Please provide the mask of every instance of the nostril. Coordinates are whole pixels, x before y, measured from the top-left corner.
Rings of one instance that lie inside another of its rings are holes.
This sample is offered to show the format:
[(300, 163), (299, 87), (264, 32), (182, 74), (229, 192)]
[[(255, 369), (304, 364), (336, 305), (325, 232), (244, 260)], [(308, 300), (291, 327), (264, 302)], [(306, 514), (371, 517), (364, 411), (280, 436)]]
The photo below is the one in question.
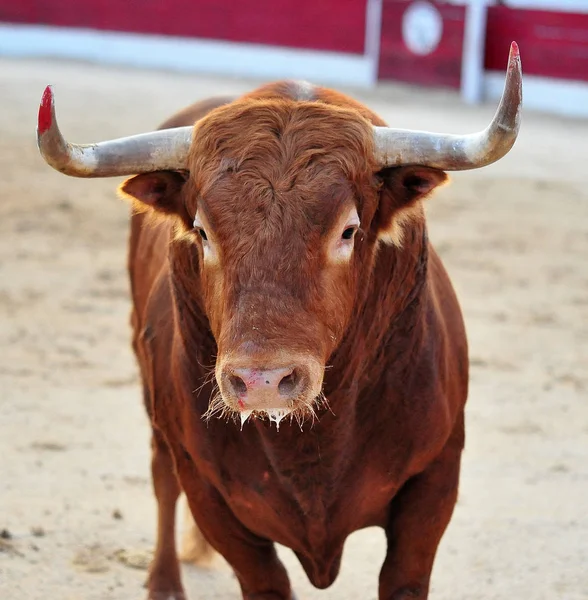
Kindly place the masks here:
[(299, 381), (299, 377), (298, 373), (295, 368), (291, 373), (283, 377), (278, 385), (278, 390), (280, 394), (286, 396), (291, 395), (297, 386)]
[(230, 375), (229, 378), (230, 383), (233, 389), (238, 396), (244, 396), (247, 392), (247, 387), (245, 383), (242, 378), (236, 375)]

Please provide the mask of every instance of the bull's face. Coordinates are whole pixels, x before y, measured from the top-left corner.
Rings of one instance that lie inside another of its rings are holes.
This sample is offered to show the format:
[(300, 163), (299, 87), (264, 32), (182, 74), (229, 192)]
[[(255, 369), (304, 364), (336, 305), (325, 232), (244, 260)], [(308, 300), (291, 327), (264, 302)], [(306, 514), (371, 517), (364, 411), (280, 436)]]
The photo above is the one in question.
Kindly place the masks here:
[(344, 333), (354, 304), (360, 264), (355, 249), (364, 236), (356, 189), (341, 167), (329, 157), (323, 157), (322, 144), (301, 124), (286, 121), (285, 125), (275, 123), (271, 131), (258, 131), (254, 142), (243, 140), (244, 151), (224, 157), (213, 165), (214, 177), (205, 177), (194, 205), (194, 236), (200, 252), (202, 280), (207, 312), (218, 346), (216, 377), (224, 401), (232, 408), (242, 411), (266, 411), (277, 416), (293, 410), (304, 411), (311, 408), (315, 399), (320, 396), (325, 363)]
[(218, 347), (215, 373), (220, 393), (214, 408), (222, 407), (246, 417), (253, 412), (278, 419), (291, 412), (298, 415), (309, 414), (320, 397), (325, 367), (347, 330), (353, 313), (361, 310), (361, 301), (367, 288), (378, 242), (399, 243), (398, 217), (412, 212), (420, 197), (446, 178), (442, 172), (421, 167), (389, 170), (379, 174), (372, 157), (371, 125), (355, 112), (319, 105), (261, 103), (223, 107), (201, 122), (190, 154), (189, 175), (184, 185), (169, 173), (164, 187), (162, 176), (148, 175), (128, 181), (122, 190), (136, 197), (145, 197), (145, 182), (152, 178), (152, 187), (179, 192), (173, 201), (158, 202), (180, 217), (181, 236), (173, 256), (183, 265), (183, 256), (197, 254), (197, 273), (180, 266), (173, 275), (187, 288), (198, 278), (193, 294), (199, 295)]

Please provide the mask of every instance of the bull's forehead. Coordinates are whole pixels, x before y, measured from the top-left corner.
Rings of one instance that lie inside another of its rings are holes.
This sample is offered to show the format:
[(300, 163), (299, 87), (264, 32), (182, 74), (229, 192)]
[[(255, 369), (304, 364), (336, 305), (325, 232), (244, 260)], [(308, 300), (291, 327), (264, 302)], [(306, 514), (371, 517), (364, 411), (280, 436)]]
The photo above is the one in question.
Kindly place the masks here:
[(205, 187), (227, 171), (258, 174), (275, 184), (278, 178), (283, 185), (289, 186), (306, 171), (321, 170), (338, 171), (350, 180), (373, 169), (373, 143), (370, 123), (355, 110), (321, 103), (286, 100), (249, 100), (220, 107), (196, 124), (189, 162), (191, 171), (197, 179), (197, 185)]

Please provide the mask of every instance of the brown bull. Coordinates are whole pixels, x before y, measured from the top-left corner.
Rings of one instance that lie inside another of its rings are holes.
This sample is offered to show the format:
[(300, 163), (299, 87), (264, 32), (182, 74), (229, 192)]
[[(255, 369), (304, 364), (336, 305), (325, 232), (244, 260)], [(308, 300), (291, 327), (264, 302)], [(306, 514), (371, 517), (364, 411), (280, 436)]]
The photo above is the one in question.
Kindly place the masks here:
[(286, 572), (276, 554), (274, 541), (293, 549), (314, 586), (328, 588), (337, 577), (345, 539), (358, 528), (381, 526), (389, 543), (379, 582), (380, 600), (427, 598), (435, 552), (456, 503), (464, 430), (464, 410), (468, 385), (467, 343), (461, 314), (451, 283), (427, 236), (422, 200), (447, 179), (444, 170), (475, 169), (503, 157), (517, 138), (522, 78), (517, 47), (513, 44), (503, 99), (492, 124), (480, 134), (455, 136), (389, 129), (372, 111), (339, 93), (297, 82), (274, 83), (236, 100), (221, 99), (193, 105), (168, 121), (161, 131), (89, 146), (68, 145), (58, 131), (49, 88), (41, 106), (38, 129), (40, 150), (51, 165), (70, 175), (90, 177), (140, 173), (120, 186), (123, 195), (133, 199), (129, 264), (133, 304), (134, 347), (140, 365), (145, 402), (153, 427), (153, 482), (158, 504), (157, 548), (149, 579), (150, 599), (183, 598), (174, 535), (174, 506), (182, 489), (205, 540), (225, 558), (235, 571), (245, 599), (284, 600), (294, 598)]

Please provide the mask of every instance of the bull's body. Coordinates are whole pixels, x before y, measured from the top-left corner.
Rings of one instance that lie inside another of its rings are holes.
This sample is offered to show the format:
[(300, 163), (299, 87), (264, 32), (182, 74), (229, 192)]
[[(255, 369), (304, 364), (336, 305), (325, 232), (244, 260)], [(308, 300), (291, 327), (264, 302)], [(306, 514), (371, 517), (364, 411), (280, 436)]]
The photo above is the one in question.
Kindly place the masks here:
[(492, 122), (479, 133), (460, 135), (391, 129), (366, 107), (341, 94), (302, 82), (277, 82), (235, 100), (214, 99), (189, 107), (164, 124), (163, 130), (83, 146), (66, 142), (56, 122), (52, 89), (46, 88), (40, 107), (37, 132), (40, 151), (50, 166), (78, 178), (132, 175), (119, 189), (140, 211), (132, 217), (129, 265), (133, 302), (134, 347), (140, 365), (145, 402), (153, 427), (152, 475), (158, 506), (157, 546), (148, 582), (150, 600), (183, 600), (174, 533), (176, 500), (184, 490), (193, 516), (192, 550), (217, 549), (234, 569), (245, 600), (292, 600), (290, 582), (273, 546), (276, 541), (294, 549), (313, 585), (324, 588), (336, 579), (346, 536), (359, 529), (375, 525), (385, 529), (388, 545), (379, 580), (379, 600), (427, 599), (434, 556), (457, 499), (468, 382), (467, 343), (460, 310), (447, 274), (427, 238), (423, 200), (447, 179), (444, 171), (481, 168), (502, 158), (512, 147), (519, 131), (522, 96), (522, 74), (518, 46), (512, 43), (503, 96)]
[[(282, 422), (278, 431), (269, 421), (258, 420), (240, 424), (219, 419), (203, 419), (213, 392), (209, 372), (216, 359), (216, 347), (205, 312), (197, 300), (187, 305), (173, 270), (178, 251), (173, 240), (173, 223), (162, 219), (154, 224), (143, 214), (133, 214), (129, 262), (132, 289), (134, 346), (140, 365), (146, 405), (154, 428), (153, 477), (159, 508), (158, 548), (149, 583), (152, 598), (182, 597), (173, 534), (173, 511), (180, 489), (184, 491), (197, 524), (210, 544), (225, 557), (236, 573), (246, 598), (290, 600), (289, 582), (272, 546), (275, 541), (295, 551), (313, 585), (324, 589), (337, 577), (344, 541), (353, 531), (373, 525), (386, 529), (388, 549), (380, 579), (380, 599), (427, 598), (430, 573), (438, 543), (450, 519), (457, 496), (460, 458), (464, 442), (464, 411), (468, 380), (467, 343), (459, 307), (445, 270), (427, 238), (424, 220), (409, 225), (402, 245), (380, 244), (362, 303), (356, 307), (345, 336), (329, 360), (323, 385), (329, 408), (320, 409), (315, 423)], [(221, 101), (196, 104), (165, 123), (166, 128), (190, 125)], [(383, 124), (375, 115), (366, 112), (373, 124)]]

